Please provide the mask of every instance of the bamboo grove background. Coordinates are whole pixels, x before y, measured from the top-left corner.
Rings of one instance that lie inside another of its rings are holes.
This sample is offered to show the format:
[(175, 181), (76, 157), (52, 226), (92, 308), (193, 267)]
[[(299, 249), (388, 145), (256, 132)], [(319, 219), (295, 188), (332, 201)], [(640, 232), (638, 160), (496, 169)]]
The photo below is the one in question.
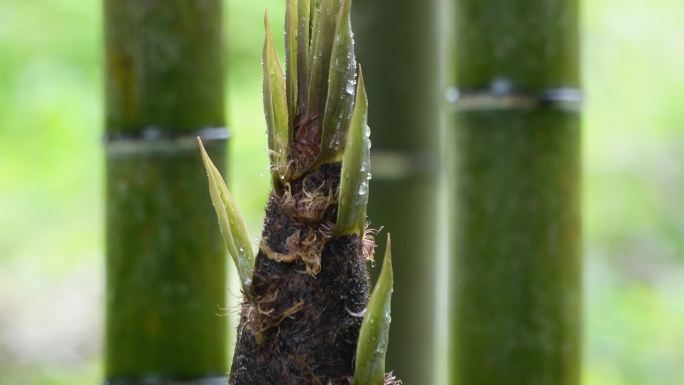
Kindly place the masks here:
[[(100, 144), (103, 122), (101, 3), (75, 0), (5, 0), (0, 7), (0, 371), (0, 384), (93, 384), (101, 379), (101, 340), (103, 288), (103, 198), (104, 158)], [(684, 330), (684, 304), (680, 299), (684, 290), (684, 154), (684, 70), (684, 49), (679, 41), (684, 32), (680, 19), (684, 9), (680, 1), (599, 0), (582, 3), (582, 50), (583, 87), (587, 97), (583, 112), (585, 294), (584, 369), (585, 385), (680, 384), (684, 377)], [(272, 15), (282, 15), (284, 2), (275, 0), (227, 1), (225, 5), (226, 113), (233, 135), (229, 153), (234, 161), (229, 168), (233, 191), (247, 217), (252, 234), (257, 237), (269, 182), (260, 92), (261, 15), (267, 6)], [(369, 89), (371, 108), (379, 107), (381, 94)], [(274, 31), (282, 30), (282, 17), (273, 17)]]

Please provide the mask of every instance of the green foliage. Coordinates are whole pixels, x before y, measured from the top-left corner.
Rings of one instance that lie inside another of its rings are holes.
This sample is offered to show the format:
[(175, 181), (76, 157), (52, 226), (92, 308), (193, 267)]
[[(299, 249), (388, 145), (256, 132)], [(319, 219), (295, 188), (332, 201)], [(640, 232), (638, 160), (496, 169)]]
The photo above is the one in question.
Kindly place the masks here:
[[(309, 52), (310, 31), (311, 9), (313, 0), (289, 0), (292, 1), (298, 1), (298, 18), (297, 65), (298, 79), (308, 79), (310, 73), (310, 69), (308, 60)], [(308, 90), (307, 83), (298, 80), (297, 89), (298, 99), (295, 108), (297, 112), (304, 110), (308, 96)], [(290, 64), (294, 69), (294, 64), (292, 61)]]
[(384, 260), (381, 273), (371, 295), (360, 333), (356, 356), (355, 372), (352, 385), (384, 385), (385, 373), (385, 360), (389, 339), (389, 332), (391, 320), (391, 300), (394, 282), (391, 252), (391, 238), (388, 233)]
[(210, 159), (202, 144), (201, 140), (198, 138), (203, 163), (207, 172), (211, 199), (217, 215), (221, 232), (223, 236), (225, 244), (236, 266), (245, 295), (249, 295), (249, 287), (251, 284), (252, 273), (255, 260), (248, 233), (243, 219), (239, 211), (238, 206), (228, 189), (220, 173)]
[(268, 139), (272, 165), (272, 170), (274, 181), (283, 176), (287, 161), (287, 150), (289, 139), (289, 129), (288, 102), (286, 92), (285, 78), (273, 44), (272, 33), (267, 13), (264, 17), (266, 34), (263, 51), (263, 89), (264, 109), (268, 130)]
[[(285, 43), (286, 61), (287, 65), (286, 69), (287, 89), (287, 103), (289, 107), (289, 115), (293, 117), (297, 115), (298, 84), (299, 36), (300, 32), (299, 25), (299, 16), (300, 8), (298, 0), (287, 0), (286, 7), (285, 32)], [(293, 124), (294, 119), (290, 119), (290, 133), (294, 129)], [(306, 11), (308, 14), (309, 8), (306, 4)], [(271, 34), (267, 32), (267, 37)], [(309, 17), (304, 15), (307, 19)]]
[(342, 165), (342, 176), (340, 184), (340, 193), (336, 231), (337, 235), (350, 234), (355, 234), (359, 235), (363, 232), (366, 220), (366, 209), (368, 201), (368, 193), (370, 174), (370, 130), (367, 123), (367, 113), (368, 105), (363, 76), (360, 72), (354, 108), (350, 123), (350, 128)]
[[(271, 167), (276, 188), (300, 177), (313, 168), (322, 164), (342, 161), (342, 180), (340, 184), (338, 218), (336, 234), (362, 234), (365, 225), (370, 173), (370, 131), (367, 124), (367, 97), (362, 78), (357, 84), (357, 67), (350, 16), (351, 10), (351, 0), (323, 0), (312, 3), (307, 0), (289, 0), (286, 5), (285, 36), (286, 67), (288, 78), (284, 79), (271, 37), (270, 25), (266, 17), (266, 36), (263, 54), (264, 82), (264, 104), (269, 136), (269, 147), (271, 151)], [(319, 141), (313, 159), (298, 160), (297, 140), (309, 143), (308, 132)], [(307, 138), (298, 140), (295, 135)]]
[(321, 0), (314, 12), (312, 28), (312, 33), (310, 45), (310, 52), (308, 60), (311, 71), (308, 81), (308, 90), (307, 117), (312, 118), (318, 116), (317, 120), (324, 115), (327, 90), (328, 90), (328, 77), (332, 50), (338, 12), (340, 8), (340, 0)]
[(329, 85), (324, 117), (321, 144), (321, 152), (318, 158), (318, 164), (336, 161), (344, 148), (343, 144), (346, 137), (353, 104), (356, 81), (357, 64), (355, 59), (353, 35), (351, 28), (350, 14), (351, 10), (351, 0), (344, 0), (338, 13), (331, 55), (331, 60), (328, 79)]

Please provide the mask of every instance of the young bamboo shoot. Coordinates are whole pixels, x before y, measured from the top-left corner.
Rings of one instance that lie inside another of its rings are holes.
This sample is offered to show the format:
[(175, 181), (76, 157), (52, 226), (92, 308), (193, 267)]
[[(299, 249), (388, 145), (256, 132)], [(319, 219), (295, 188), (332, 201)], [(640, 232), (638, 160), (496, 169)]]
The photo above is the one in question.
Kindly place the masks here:
[[(386, 277), (379, 285), (368, 309), (368, 282), (367, 261), (373, 257), (375, 232), (367, 227), (366, 211), (370, 173), (370, 131), (367, 124), (367, 98), (363, 78), (355, 60), (350, 20), (351, 0), (288, 0), (286, 22), (286, 71), (282, 70), (275, 51), (267, 16), (264, 52), (264, 105), (267, 121), (273, 188), (267, 207), (263, 233), (254, 264), (243, 271), (253, 271), (251, 278), (243, 280), (243, 300), (237, 341), (229, 383), (233, 385), (349, 385), (377, 385), (398, 383), (391, 375), (385, 375), (384, 361), (389, 327), (389, 305), (392, 283), (389, 257), (383, 270)], [(249, 259), (241, 257), (232, 221), (240, 222), (229, 194), (207, 157), (203, 154), (215, 205), (228, 249), (238, 264)], [(371, 373), (366, 365), (355, 366), (356, 356), (371, 357)], [(362, 329), (369, 338), (359, 340)]]

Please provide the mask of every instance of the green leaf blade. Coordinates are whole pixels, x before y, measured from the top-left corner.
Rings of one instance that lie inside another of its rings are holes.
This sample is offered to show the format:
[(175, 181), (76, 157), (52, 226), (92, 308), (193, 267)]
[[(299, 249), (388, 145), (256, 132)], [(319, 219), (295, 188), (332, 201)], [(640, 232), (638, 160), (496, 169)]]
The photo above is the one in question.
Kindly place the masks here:
[[(295, 117), (297, 113), (298, 83), (298, 64), (299, 56), (298, 52), (299, 48), (298, 43), (300, 31), (299, 24), (299, 0), (287, 0), (286, 9), (285, 34), (286, 63), (287, 99), (290, 117)], [(289, 119), (289, 129), (293, 131), (293, 119)]]
[(229, 191), (219, 171), (209, 157), (200, 139), (198, 139), (201, 155), (204, 166), (207, 172), (211, 199), (218, 219), (220, 229), (223, 236), (226, 247), (236, 266), (244, 293), (249, 293), (248, 289), (251, 284), (254, 262), (254, 256), (246, 226), (238, 208), (237, 204)]
[(308, 60), (310, 47), (311, 11), (311, 2), (316, 0), (299, 0), (298, 7), (298, 25), (297, 58), (297, 69), (298, 93), (296, 110), (292, 120), (294, 121), (296, 117), (304, 112), (308, 98), (308, 85), (307, 81), (309, 78), (310, 68), (308, 64)]
[(391, 300), (394, 282), (391, 252), (391, 238), (388, 234), (384, 260), (381, 272), (368, 304), (367, 311), (362, 324), (357, 347), (355, 371), (352, 385), (384, 385), (385, 371), (385, 361), (389, 338), (389, 332), (391, 320)]
[(308, 90), (307, 117), (320, 124), (324, 111), (328, 86), (328, 78), (330, 63), (330, 58), (332, 50), (336, 25), (337, 17), (341, 5), (340, 0), (320, 0), (320, 6), (315, 7), (314, 22), (312, 28), (313, 35), (309, 60), (310, 75), (309, 79)]
[(325, 110), (321, 143), (321, 151), (317, 163), (321, 164), (338, 160), (344, 148), (348, 128), (354, 100), (356, 85), (356, 71), (357, 65), (354, 50), (354, 44), (350, 18), (351, 6), (351, 0), (343, 0), (337, 19), (330, 64), (329, 75), (329, 85)]
[(362, 72), (359, 70), (359, 77), (354, 105), (349, 127), (342, 163), (338, 211), (336, 230), (336, 235), (354, 234), (361, 235), (365, 226), (370, 175), (370, 130), (367, 123), (367, 114), (368, 104)]
[(267, 123), (269, 148), (271, 155), (271, 163), (274, 181), (281, 177), (286, 168), (289, 137), (289, 117), (285, 77), (274, 46), (270, 24), (267, 13), (264, 18), (266, 33), (263, 51), (263, 91), (264, 109)]

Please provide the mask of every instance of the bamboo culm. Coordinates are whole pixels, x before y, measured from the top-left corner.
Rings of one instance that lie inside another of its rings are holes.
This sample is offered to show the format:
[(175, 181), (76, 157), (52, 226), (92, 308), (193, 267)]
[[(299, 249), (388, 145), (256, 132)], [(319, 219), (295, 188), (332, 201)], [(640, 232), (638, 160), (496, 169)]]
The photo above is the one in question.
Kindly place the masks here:
[(580, 86), (578, 68), (578, 5), (576, 0), (527, 0), (523, 1), (461, 0), (456, 2), (455, 57), (453, 68), (457, 86), (448, 93), (452, 98), (450, 145), (455, 159), (454, 185), (451, 193), (452, 211), (451, 332), (450, 385), (502, 385), (512, 383), (546, 385), (578, 385), (580, 380), (581, 291), (580, 166)]
[(226, 131), (224, 123), (221, 5), (220, 0), (183, 1), (104, 0), (106, 105), (106, 274), (105, 375), (107, 384), (168, 383), (208, 384), (224, 382), (228, 358), (228, 321), (221, 313), (226, 303), (226, 265), (222, 240), (216, 232), (211, 206), (207, 201), (206, 176), (202, 169), (194, 138), (199, 135), (204, 137), (209, 151), (222, 169), (226, 159)]

